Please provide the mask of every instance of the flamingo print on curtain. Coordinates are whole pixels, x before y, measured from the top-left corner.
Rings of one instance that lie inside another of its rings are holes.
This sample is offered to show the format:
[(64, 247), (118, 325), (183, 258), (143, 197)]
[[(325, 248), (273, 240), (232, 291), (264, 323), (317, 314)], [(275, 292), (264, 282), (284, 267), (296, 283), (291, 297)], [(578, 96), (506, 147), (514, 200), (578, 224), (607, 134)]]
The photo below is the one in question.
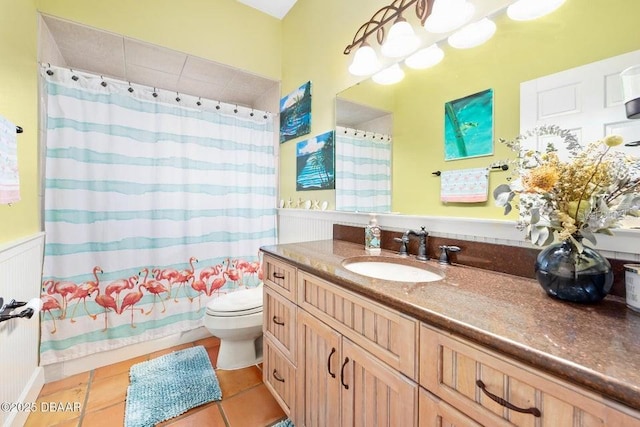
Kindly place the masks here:
[(335, 134), (336, 138), (335, 148), (336, 152), (336, 210), (385, 213), (391, 211), (391, 137), (387, 135), (368, 133), (364, 131), (337, 126)]
[(208, 300), (242, 288), (261, 285), (260, 246), (276, 243), (276, 184), (273, 119), (269, 113), (251, 114), (252, 110), (235, 107), (238, 112), (214, 108), (217, 103), (183, 95), (179, 101), (165, 95), (155, 98), (156, 89), (136, 86), (131, 94), (129, 84), (51, 66), (54, 75), (42, 74), (46, 91), (46, 149), (44, 215), (46, 238), (42, 288), (41, 363), (46, 365), (173, 334), (200, 327)]

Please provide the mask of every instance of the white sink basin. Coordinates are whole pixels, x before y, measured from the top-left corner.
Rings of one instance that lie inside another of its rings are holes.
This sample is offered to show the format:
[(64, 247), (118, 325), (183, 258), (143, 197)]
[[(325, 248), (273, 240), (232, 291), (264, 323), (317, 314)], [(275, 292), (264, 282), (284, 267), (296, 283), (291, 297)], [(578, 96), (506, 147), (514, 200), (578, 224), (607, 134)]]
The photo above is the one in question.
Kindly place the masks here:
[(432, 272), (421, 266), (410, 265), (411, 261), (402, 259), (388, 258), (362, 257), (364, 258), (348, 259), (342, 263), (345, 268), (355, 273), (368, 277), (392, 281), (403, 282), (429, 282), (442, 280), (443, 276), (437, 273)]

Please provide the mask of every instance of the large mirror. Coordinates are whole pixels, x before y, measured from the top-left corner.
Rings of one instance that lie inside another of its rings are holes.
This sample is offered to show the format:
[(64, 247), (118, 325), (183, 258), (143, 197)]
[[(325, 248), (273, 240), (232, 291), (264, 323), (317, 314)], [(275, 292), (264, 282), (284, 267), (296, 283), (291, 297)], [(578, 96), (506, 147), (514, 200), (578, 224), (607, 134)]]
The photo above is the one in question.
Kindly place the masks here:
[[(524, 23), (512, 21), (503, 15), (494, 17), (499, 31), (486, 45), (474, 49), (458, 50), (445, 46), (445, 59), (434, 68), (423, 70), (406, 70), (405, 80), (395, 85), (383, 86), (368, 79), (336, 94), (336, 127), (344, 126), (347, 109), (342, 106), (349, 103), (389, 112), (392, 119), (392, 211), (404, 214), (496, 219), (504, 218), (501, 209), (496, 207), (490, 193), (487, 201), (480, 203), (443, 203), (440, 198), (440, 179), (434, 172), (459, 169), (487, 167), (513, 158), (513, 154), (499, 139), (513, 139), (521, 130), (521, 83), (544, 77), (640, 49), (640, 45), (618, 31), (605, 29), (606, 34), (595, 35), (589, 27), (597, 26), (604, 16), (613, 22), (629, 22), (625, 7), (595, 9), (575, 1), (566, 4), (555, 14), (538, 21)], [(464, 159), (446, 162), (444, 158), (444, 104), (488, 89), (494, 92), (494, 150), (491, 156)], [(538, 98), (558, 107), (547, 123), (558, 123), (558, 118), (568, 114), (573, 99), (558, 92), (551, 98), (544, 98), (542, 89)], [(489, 173), (489, 190), (513, 180), (512, 170), (499, 171)], [(625, 126), (629, 126), (622, 112), (617, 123), (606, 128), (606, 133), (623, 133), (626, 140), (636, 141)], [(615, 83), (615, 74), (606, 77), (606, 83), (580, 82), (584, 86), (567, 85), (566, 93), (582, 91), (585, 86), (602, 87)], [(614, 102), (624, 111), (621, 100), (613, 99), (610, 92), (607, 102)], [(336, 199), (337, 210), (349, 208)], [(515, 213), (504, 219), (516, 219)], [(563, 122), (562, 127), (575, 128)]]

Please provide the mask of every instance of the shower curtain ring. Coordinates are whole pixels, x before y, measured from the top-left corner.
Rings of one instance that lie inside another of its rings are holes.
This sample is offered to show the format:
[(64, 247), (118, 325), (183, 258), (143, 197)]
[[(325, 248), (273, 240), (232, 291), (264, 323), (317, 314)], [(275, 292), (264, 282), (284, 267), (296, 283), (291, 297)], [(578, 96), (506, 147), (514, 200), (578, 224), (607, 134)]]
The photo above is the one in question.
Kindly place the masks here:
[(250, 113), (250, 117), (253, 117), (254, 115), (254, 110), (252, 109)]
[(101, 86), (106, 87), (107, 85), (107, 84), (104, 80), (102, 75), (99, 77), (102, 79)]
[(201, 98), (202, 97), (199, 97), (197, 102), (196, 103), (197, 106), (201, 106), (202, 105)]
[(217, 109), (215, 110), (220, 110), (221, 106), (220, 105), (220, 101), (218, 101), (218, 103), (215, 108)]
[(154, 86), (152, 96), (155, 98), (159, 97), (158, 96), (158, 92), (157, 94), (156, 89)]
[(51, 76), (55, 74), (54, 73), (51, 69), (51, 65), (52, 64), (48, 63), (48, 67), (47, 72), (46, 70), (47, 75)]
[(177, 101), (175, 102), (180, 102), (181, 100), (179, 96), (179, 94), (177, 91), (176, 94), (177, 95), (175, 99)]
[(236, 103), (234, 110), (233, 111), (234, 113), (238, 113), (238, 108), (236, 107), (238, 107)]
[(73, 74), (71, 78), (72, 78), (73, 81), (78, 81), (79, 77), (76, 75), (72, 73), (74, 73), (72, 68), (71, 70), (70, 68), (71, 73)]
[(129, 82), (129, 88), (127, 90), (131, 93), (135, 92), (134, 91), (134, 90), (131, 85), (131, 82)]

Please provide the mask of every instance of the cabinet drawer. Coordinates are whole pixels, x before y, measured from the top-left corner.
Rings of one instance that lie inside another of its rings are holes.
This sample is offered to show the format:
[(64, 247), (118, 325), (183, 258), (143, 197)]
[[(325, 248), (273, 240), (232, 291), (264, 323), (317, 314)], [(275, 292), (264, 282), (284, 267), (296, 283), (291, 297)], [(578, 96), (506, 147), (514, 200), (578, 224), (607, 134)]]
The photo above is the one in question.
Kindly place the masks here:
[(267, 255), (264, 255), (264, 280), (267, 285), (281, 294), (294, 303), (296, 302), (296, 268)]
[(362, 296), (341, 288), (307, 273), (298, 271), (298, 305), (389, 365), (412, 379), (417, 380), (417, 371), (416, 358), (418, 331), (417, 321), (372, 301)]
[(265, 335), (268, 335), (283, 354), (291, 361), (295, 361), (295, 351), (296, 341), (295, 337), (296, 331), (296, 306), (274, 290), (268, 287), (264, 287), (264, 298), (263, 311), (264, 315), (263, 328)]
[(458, 338), (453, 338), (422, 324), (420, 328), (420, 385), (481, 424), (492, 426), (551, 426), (556, 427), (634, 425), (640, 421), (615, 409), (616, 404), (544, 373)]
[(482, 427), (482, 426), (434, 395), (421, 388), (419, 389), (419, 427), (439, 427), (443, 426), (462, 427)]
[(295, 377), (296, 369), (276, 347), (268, 336), (264, 336), (263, 363), (263, 381), (272, 394), (278, 402), (287, 416), (291, 416), (291, 408), (295, 403), (296, 379)]

